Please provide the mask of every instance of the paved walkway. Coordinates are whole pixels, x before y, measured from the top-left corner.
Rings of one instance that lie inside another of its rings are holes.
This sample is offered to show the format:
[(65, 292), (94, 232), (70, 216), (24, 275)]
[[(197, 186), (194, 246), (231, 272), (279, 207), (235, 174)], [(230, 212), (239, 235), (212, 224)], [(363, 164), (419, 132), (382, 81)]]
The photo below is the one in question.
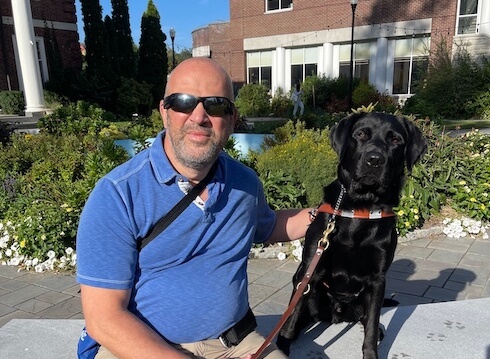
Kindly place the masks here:
[[(490, 240), (468, 238), (452, 239), (442, 235), (430, 235), (424, 238), (403, 242), (398, 245), (396, 257), (388, 273), (387, 288), (386, 295), (398, 300), (402, 305), (409, 305), (490, 297)], [(49, 273), (42, 274), (20, 271), (12, 267), (0, 266), (0, 328), (12, 319), (83, 319), (78, 286), (73, 275)], [(292, 289), (291, 278), (298, 264), (292, 260), (282, 261), (275, 259), (249, 259), (250, 302), (256, 315), (275, 316), (282, 314), (287, 306)], [(276, 323), (270, 323), (271, 329)]]
[[(381, 318), (381, 324), (385, 329), (386, 335), (379, 347), (380, 358), (399, 358), (403, 357), (445, 359), (461, 358), (490, 359), (490, 340), (486, 329), (490, 320), (490, 240), (466, 238), (460, 239), (450, 239), (440, 235), (426, 235), (399, 244), (395, 260), (388, 274), (387, 295), (399, 301), (402, 305), (395, 308), (384, 308)], [(34, 357), (41, 359), (70, 359), (74, 357), (79, 333), (84, 324), (77, 284), (73, 275), (48, 273), (42, 274), (19, 272), (15, 268), (0, 266), (0, 358), (28, 359)], [(276, 259), (251, 259), (249, 263), (250, 299), (253, 310), (257, 314), (258, 330), (265, 336), (269, 334), (286, 308), (291, 292), (291, 277), (299, 264), (291, 260), (282, 262)], [(321, 323), (306, 330), (291, 348), (291, 359), (316, 359), (333, 358), (356, 359), (360, 357), (363, 337), (361, 326), (343, 323), (331, 326)]]

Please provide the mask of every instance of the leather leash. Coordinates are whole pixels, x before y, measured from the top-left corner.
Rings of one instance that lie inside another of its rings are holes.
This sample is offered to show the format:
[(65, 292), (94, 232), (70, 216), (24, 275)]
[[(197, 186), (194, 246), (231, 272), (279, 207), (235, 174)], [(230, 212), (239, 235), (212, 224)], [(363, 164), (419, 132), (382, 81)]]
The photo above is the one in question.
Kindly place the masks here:
[[(325, 230), (324, 230), (322, 238), (319, 240), (315, 254), (305, 274), (296, 289), (296, 291), (288, 307), (275, 327), (266, 339), (265, 341), (256, 353), (252, 355), (252, 359), (259, 359), (259, 357), (272, 341), (281, 329), (291, 314), (302, 296), (308, 294), (310, 290), (309, 282), (319, 262), (324, 251), (329, 247), (330, 243), (328, 237), (335, 227), (335, 219), (346, 191), (345, 187), (341, 185), (340, 192), (336, 203), (334, 212), (329, 219)], [(314, 213), (310, 213), (310, 220), (313, 221), (316, 217), (316, 210)]]
[(302, 296), (307, 294), (310, 290), (309, 282), (319, 262), (324, 251), (328, 248), (330, 243), (327, 236), (332, 232), (335, 226), (335, 223), (332, 216), (323, 234), (323, 236), (319, 241), (315, 254), (302, 280), (297, 287), (296, 291), (287, 309), (276, 326), (256, 353), (252, 355), (252, 359), (258, 359), (259, 357), (272, 341), (281, 329), (289, 317)]

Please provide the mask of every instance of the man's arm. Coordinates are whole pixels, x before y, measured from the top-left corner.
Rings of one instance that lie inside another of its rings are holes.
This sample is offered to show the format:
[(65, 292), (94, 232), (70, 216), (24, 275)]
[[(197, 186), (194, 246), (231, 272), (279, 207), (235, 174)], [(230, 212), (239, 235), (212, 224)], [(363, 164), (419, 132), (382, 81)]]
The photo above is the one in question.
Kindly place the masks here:
[(81, 285), (81, 295), (83, 311), (86, 323), (87, 331), (91, 337), (119, 358), (129, 359), (134, 358), (152, 358), (179, 359), (190, 358), (173, 348), (154, 331), (127, 309), (130, 297), (131, 291), (127, 290), (104, 289), (85, 285)]
[(310, 215), (311, 207), (306, 209), (294, 209), (280, 210), (276, 211), (276, 224), (271, 235), (265, 243), (270, 244), (278, 242), (285, 242), (295, 240), (304, 237), (307, 229), (310, 223)]

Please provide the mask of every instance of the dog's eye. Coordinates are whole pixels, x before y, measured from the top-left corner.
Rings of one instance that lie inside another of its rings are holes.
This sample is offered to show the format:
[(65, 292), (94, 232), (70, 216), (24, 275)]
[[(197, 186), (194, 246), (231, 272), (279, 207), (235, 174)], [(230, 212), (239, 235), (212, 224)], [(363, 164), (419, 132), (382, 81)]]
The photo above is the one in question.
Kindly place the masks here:
[(366, 140), (368, 139), (368, 135), (366, 131), (362, 130), (359, 130), (357, 133), (357, 138), (362, 141)]
[(401, 138), (397, 136), (393, 136), (391, 140), (392, 144), (397, 145), (402, 144), (403, 142)]

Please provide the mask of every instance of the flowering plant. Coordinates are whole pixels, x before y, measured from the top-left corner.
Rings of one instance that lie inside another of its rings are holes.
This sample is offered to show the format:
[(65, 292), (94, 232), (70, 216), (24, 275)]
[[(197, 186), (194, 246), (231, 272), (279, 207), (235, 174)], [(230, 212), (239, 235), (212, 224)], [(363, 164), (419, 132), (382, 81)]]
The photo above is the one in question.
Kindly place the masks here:
[(17, 236), (13, 235), (13, 225), (10, 221), (6, 223), (0, 223), (0, 264), (3, 265), (17, 266), (26, 270), (34, 270), (39, 273), (49, 270), (61, 269), (66, 270), (74, 269), (76, 265), (76, 254), (72, 247), (68, 247), (63, 250), (63, 255), (58, 257), (57, 253), (51, 249), (44, 255), (28, 255), (23, 253), (22, 249), (26, 245), (22, 242), (18, 242)]
[(458, 211), (466, 213), (472, 218), (489, 221), (490, 219), (490, 142), (490, 136), (485, 135), (477, 130), (473, 130), (460, 138), (464, 159), (461, 163), (459, 170), (451, 180), (449, 191), (452, 195), (452, 207)]
[(277, 258), (280, 260), (284, 260), (289, 257), (292, 256), (293, 259), (298, 262), (302, 260), (303, 246), (303, 241), (301, 240), (296, 240), (289, 243), (288, 249), (286, 252), (282, 251), (278, 253)]
[(490, 229), (490, 225), (485, 225), (480, 221), (474, 220), (466, 217), (462, 217), (462, 219), (457, 219), (445, 218), (443, 221), (444, 226), (443, 233), (452, 238), (459, 238), (468, 236), (476, 236), (481, 234), (482, 239), (489, 239), (489, 235), (486, 230)]

